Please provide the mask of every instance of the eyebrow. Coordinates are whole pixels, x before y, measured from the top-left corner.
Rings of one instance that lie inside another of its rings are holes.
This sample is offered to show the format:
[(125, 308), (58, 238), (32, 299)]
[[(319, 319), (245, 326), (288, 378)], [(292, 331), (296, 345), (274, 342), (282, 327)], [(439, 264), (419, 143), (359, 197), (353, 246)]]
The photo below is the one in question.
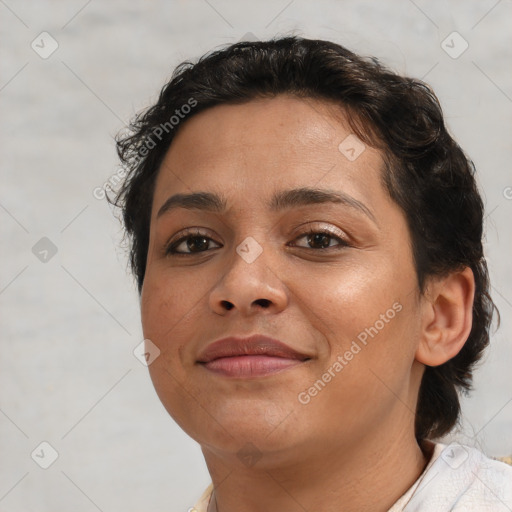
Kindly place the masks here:
[[(346, 193), (334, 190), (303, 187), (276, 192), (267, 204), (267, 208), (272, 212), (276, 212), (290, 208), (306, 206), (314, 204), (322, 204), (329, 203), (342, 204), (358, 210), (364, 214), (377, 224), (375, 217), (369, 208), (364, 204)], [(157, 214), (157, 218), (177, 208), (194, 209), (216, 213), (222, 213), (226, 211), (227, 207), (227, 200), (221, 195), (208, 192), (195, 192), (187, 194), (176, 194), (168, 198), (160, 208)]]

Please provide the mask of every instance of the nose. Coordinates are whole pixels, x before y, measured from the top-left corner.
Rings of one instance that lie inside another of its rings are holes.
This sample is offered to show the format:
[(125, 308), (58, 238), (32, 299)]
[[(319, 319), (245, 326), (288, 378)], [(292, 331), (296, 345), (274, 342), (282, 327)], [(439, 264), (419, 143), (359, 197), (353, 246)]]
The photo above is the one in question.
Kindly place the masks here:
[(277, 265), (272, 265), (271, 249), (267, 247), (263, 250), (262, 245), (258, 244), (253, 238), (249, 237), (237, 247), (230, 259), (226, 257), (226, 262), (222, 276), (210, 292), (209, 303), (212, 311), (220, 315), (226, 315), (228, 311), (238, 311), (241, 315), (250, 316), (259, 312), (263, 309), (273, 313), (277, 313), (283, 310), (288, 302), (288, 293)]

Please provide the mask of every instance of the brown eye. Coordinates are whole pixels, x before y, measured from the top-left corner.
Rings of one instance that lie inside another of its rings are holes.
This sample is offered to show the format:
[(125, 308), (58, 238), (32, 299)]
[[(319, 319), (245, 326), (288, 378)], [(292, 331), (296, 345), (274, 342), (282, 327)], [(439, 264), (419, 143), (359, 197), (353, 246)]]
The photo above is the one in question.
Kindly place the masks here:
[(169, 244), (165, 252), (168, 255), (191, 255), (206, 252), (209, 247), (211, 242), (217, 244), (217, 247), (222, 247), (211, 238), (196, 230), (194, 233), (188, 234)]
[[(328, 230), (316, 230), (312, 229), (304, 233), (294, 240), (305, 238), (309, 247), (299, 246), (298, 247), (309, 249), (320, 249), (320, 250), (344, 248), (349, 246), (349, 244), (341, 238)], [(337, 241), (338, 243), (334, 245), (330, 245), (332, 241)]]

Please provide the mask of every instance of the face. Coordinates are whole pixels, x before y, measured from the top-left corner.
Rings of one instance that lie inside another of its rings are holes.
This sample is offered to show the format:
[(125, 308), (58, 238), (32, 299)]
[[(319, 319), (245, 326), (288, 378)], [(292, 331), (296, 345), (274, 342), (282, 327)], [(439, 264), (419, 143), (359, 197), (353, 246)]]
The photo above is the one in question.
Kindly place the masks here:
[[(242, 105), (222, 105), (207, 110), (187, 120), (173, 142), (159, 170), (153, 198), (147, 266), (141, 298), (141, 309), (144, 337), (157, 346), (161, 353), (148, 368), (161, 401), (175, 421), (205, 449), (233, 457), (249, 441), (264, 454), (287, 457), (328, 447), (353, 447), (366, 436), (413, 428), (413, 412), (420, 380), (419, 365), (414, 359), (420, 324), (420, 306), (408, 229), (402, 210), (391, 200), (382, 183), (383, 158), (380, 152), (357, 141), (338, 107), (322, 101), (284, 96), (254, 100)], [(212, 371), (199, 362), (199, 354), (212, 342), (228, 336), (248, 337), (256, 332), (278, 340), (309, 358), (265, 375), (235, 376)], [(198, 193), (216, 194), (224, 203), (225, 209), (190, 207), (162, 207), (172, 195)], [(285, 194), (294, 189), (314, 189), (328, 194)], [(282, 201), (270, 202), (279, 193)]]

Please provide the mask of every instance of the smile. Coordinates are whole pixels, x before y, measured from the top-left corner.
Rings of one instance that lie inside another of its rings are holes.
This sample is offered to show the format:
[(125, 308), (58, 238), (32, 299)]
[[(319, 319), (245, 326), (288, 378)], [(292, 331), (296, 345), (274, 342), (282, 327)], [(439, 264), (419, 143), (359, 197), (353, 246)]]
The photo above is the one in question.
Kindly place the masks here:
[(293, 359), (264, 355), (240, 355), (242, 356), (221, 357), (205, 363), (200, 363), (209, 371), (231, 377), (242, 378), (247, 378), (258, 377), (277, 373), (281, 371), (302, 364), (304, 360)]

